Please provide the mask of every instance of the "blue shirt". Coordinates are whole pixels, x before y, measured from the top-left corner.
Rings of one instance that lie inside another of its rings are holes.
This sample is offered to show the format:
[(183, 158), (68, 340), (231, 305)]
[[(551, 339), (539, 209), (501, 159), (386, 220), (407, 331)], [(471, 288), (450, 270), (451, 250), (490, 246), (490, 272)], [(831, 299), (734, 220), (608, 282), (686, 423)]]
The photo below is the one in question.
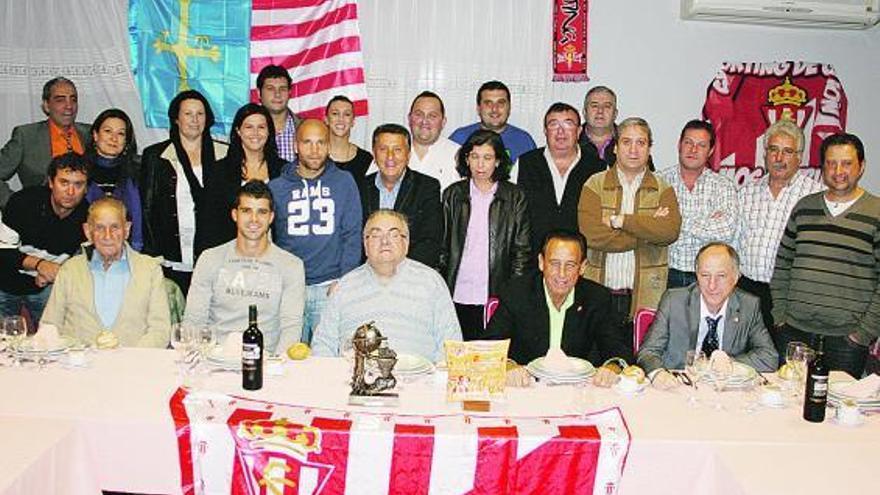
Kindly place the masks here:
[(108, 269), (104, 270), (102, 257), (98, 251), (94, 249), (89, 265), (93, 280), (95, 306), (98, 316), (104, 327), (108, 329), (112, 327), (124, 301), (125, 290), (131, 277), (131, 272), (124, 247), (122, 254), (119, 260), (112, 262)]
[[(512, 163), (515, 163), (519, 156), (536, 148), (536, 144), (530, 134), (524, 130), (507, 123), (505, 129), (499, 134)], [(449, 139), (459, 144), (464, 144), (471, 134), (480, 128), (480, 122), (459, 128), (450, 135)]]
[(402, 174), (390, 192), (385, 186), (380, 173), (376, 173), (374, 183), (379, 192), (379, 207), (382, 209), (393, 209), (402, 183), (402, 180), (406, 172), (405, 170), (403, 176)]

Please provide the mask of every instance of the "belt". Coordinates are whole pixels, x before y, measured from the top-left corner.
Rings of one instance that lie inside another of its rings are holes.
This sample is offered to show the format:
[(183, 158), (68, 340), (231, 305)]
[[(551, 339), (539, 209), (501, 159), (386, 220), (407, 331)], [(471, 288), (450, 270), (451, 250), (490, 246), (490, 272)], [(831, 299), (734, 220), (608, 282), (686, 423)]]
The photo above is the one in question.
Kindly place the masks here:
[(610, 290), (611, 295), (616, 296), (627, 296), (632, 295), (633, 291), (632, 289), (614, 289)]

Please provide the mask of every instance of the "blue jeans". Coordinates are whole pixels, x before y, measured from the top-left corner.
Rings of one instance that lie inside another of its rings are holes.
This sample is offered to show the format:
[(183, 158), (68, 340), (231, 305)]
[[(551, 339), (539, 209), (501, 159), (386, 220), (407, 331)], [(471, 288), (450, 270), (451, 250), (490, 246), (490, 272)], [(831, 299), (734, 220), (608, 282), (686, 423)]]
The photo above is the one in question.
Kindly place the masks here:
[[(34, 326), (38, 325), (51, 291), (51, 285), (44, 288), (40, 291), (34, 294), (20, 295), (0, 291), (0, 313), (3, 316), (11, 316), (20, 315), (22, 306), (27, 307), (32, 317)], [(29, 329), (30, 332), (36, 329)]]
[(306, 286), (306, 298), (304, 310), (301, 342), (303, 342), (310, 345), (314, 331), (320, 322), (320, 318), (328, 300), (327, 291), (331, 284), (316, 284)]
[[(825, 362), (830, 370), (843, 370), (858, 379), (863, 375), (868, 354), (868, 347), (860, 346), (850, 341), (847, 336), (824, 336), (824, 354)], [(815, 350), (817, 346), (817, 335), (797, 329), (788, 325), (784, 325), (780, 328), (770, 331), (779, 352), (780, 360), (780, 365), (784, 364), (787, 345), (789, 341), (799, 341), (805, 343)]]

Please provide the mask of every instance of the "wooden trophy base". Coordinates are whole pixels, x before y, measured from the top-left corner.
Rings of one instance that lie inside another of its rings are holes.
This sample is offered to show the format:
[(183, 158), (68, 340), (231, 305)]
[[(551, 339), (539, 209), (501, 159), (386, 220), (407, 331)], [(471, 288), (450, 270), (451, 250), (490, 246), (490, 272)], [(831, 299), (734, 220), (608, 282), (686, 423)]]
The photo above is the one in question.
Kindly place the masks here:
[(358, 395), (350, 394), (348, 404), (356, 406), (379, 407), (399, 407), (399, 397), (397, 393), (384, 392), (373, 395)]

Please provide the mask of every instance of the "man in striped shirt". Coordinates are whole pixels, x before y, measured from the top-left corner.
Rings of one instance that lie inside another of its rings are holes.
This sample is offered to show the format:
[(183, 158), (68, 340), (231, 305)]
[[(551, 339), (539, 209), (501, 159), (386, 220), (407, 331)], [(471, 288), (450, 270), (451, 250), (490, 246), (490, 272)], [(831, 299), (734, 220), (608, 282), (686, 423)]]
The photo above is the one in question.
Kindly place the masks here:
[(738, 193), (740, 216), (737, 250), (742, 260), (739, 287), (759, 297), (761, 301), (761, 310), (765, 325), (768, 329), (773, 328), (769, 282), (773, 274), (777, 248), (790, 213), (800, 198), (823, 189), (821, 183), (799, 171), (805, 141), (802, 129), (790, 120), (781, 119), (769, 127), (763, 136), (765, 173), (757, 182), (744, 186)]
[(779, 247), (771, 285), (774, 306), (773, 316), (778, 325), (775, 331), (781, 356), (789, 341), (801, 341), (815, 346), (817, 336), (824, 336), (825, 360), (830, 369), (844, 370), (858, 379), (863, 374), (868, 345), (880, 332), (880, 199), (861, 188), (858, 183), (864, 171), (864, 146), (856, 135), (840, 133), (827, 137), (821, 145), (822, 177), (828, 189), (824, 192), (805, 196), (793, 209)]

